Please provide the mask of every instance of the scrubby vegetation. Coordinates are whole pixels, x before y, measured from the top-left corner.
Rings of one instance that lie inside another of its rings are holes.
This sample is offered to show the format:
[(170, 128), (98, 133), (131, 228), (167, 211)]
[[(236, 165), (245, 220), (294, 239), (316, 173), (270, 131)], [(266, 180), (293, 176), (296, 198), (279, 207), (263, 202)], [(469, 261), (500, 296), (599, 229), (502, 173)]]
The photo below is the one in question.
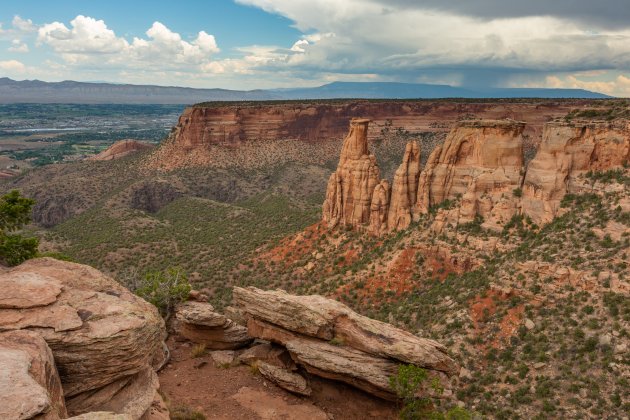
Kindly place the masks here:
[(437, 379), (429, 380), (426, 370), (413, 365), (401, 365), (398, 370), (398, 374), (390, 378), (390, 385), (400, 399), (403, 405), (399, 415), (402, 420), (418, 420), (422, 419), (443, 420), (472, 420), (473, 414), (460, 407), (454, 407), (442, 413), (438, 408), (440, 404), (439, 400), (430, 398), (427, 393), (431, 392), (435, 395), (441, 395), (443, 391)]
[(4, 265), (13, 266), (17, 265), (28, 259), (35, 257), (37, 255), (39, 242), (37, 238), (33, 237), (24, 237), (19, 231), (30, 222), (32, 208), (35, 203), (32, 199), (26, 198), (21, 195), (19, 191), (14, 190), (0, 198), (0, 260)]

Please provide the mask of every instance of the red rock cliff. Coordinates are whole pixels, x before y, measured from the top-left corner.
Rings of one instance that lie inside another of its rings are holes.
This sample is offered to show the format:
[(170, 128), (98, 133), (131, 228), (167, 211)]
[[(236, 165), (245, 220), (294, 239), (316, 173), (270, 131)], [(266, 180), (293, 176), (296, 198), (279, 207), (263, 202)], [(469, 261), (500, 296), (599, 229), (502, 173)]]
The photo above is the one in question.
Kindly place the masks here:
[[(330, 146), (345, 135), (348, 121), (356, 117), (369, 118), (372, 122), (367, 131), (368, 141), (402, 130), (412, 133), (448, 132), (457, 121), (474, 118), (499, 120), (507, 118), (527, 122), (523, 135), (525, 147), (530, 151), (541, 142), (543, 124), (555, 117), (564, 116), (571, 110), (590, 102), (581, 100), (498, 100), (491, 102), (456, 101), (446, 100), (404, 101), (390, 100), (382, 101), (350, 100), (322, 102), (304, 101), (289, 102), (231, 103), (210, 107), (197, 106), (186, 109), (170, 136), (146, 161), (146, 167), (171, 170), (176, 168), (198, 166), (259, 166), (298, 161), (306, 163), (325, 163), (330, 154), (339, 151)], [(296, 140), (304, 142), (296, 148), (290, 143)], [(261, 151), (261, 142), (266, 150)]]
[(630, 160), (630, 124), (626, 123), (550, 123), (545, 125), (543, 139), (537, 154), (528, 166), (523, 187), (523, 212), (531, 217), (538, 224), (548, 223), (558, 214), (560, 203), (566, 192), (579, 192), (584, 180), (579, 177), (589, 171), (603, 171), (621, 167)]

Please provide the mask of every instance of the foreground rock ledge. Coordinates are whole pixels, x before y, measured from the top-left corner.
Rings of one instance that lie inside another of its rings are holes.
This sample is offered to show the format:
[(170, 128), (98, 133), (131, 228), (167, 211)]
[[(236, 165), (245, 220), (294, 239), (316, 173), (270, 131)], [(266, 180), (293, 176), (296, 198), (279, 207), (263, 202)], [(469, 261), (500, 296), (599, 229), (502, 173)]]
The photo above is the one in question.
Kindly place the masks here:
[[(68, 414), (75, 415), (91, 411), (110, 411), (129, 414), (137, 419), (151, 406), (158, 384), (154, 369), (162, 364), (164, 357), (163, 341), (166, 333), (163, 321), (155, 307), (136, 296), (113, 280), (92, 267), (48, 258), (42, 258), (28, 261), (0, 275), (0, 290), (15, 291), (0, 305), (0, 332), (20, 330), (38, 334), (45, 341), (52, 352), (61, 382)], [(39, 298), (32, 297), (29, 292), (37, 290)]]
[(282, 291), (264, 291), (253, 287), (245, 288), (235, 287), (233, 291), (233, 303), (246, 314), (249, 336), (271, 341), (286, 347), (295, 363), (310, 373), (319, 376), (344, 382), (382, 398), (389, 399), (395, 398), (389, 386), (389, 378), (395, 375), (400, 364), (411, 364), (428, 369), (429, 373), (442, 379), (459, 371), (457, 365), (446, 353), (446, 349), (434, 340), (420, 338), (385, 323), (359, 315), (342, 303), (319, 296), (294, 296)]
[(328, 341), (336, 339), (351, 347), (379, 357), (389, 358), (403, 362), (450, 374), (457, 372), (457, 364), (446, 354), (446, 348), (436, 341), (419, 337), (386, 323), (369, 318), (358, 314), (342, 303), (318, 295), (304, 296), (295, 296), (280, 290), (274, 291), (264, 291), (253, 287), (245, 288), (235, 287), (233, 293), (234, 302), (247, 314), (255, 318), (281, 327), (287, 330)]
[(0, 418), (8, 420), (33, 418), (49, 420), (66, 418), (67, 414), (60, 380), (55, 365), (52, 353), (44, 340), (36, 333), (25, 331), (10, 331), (0, 333)]

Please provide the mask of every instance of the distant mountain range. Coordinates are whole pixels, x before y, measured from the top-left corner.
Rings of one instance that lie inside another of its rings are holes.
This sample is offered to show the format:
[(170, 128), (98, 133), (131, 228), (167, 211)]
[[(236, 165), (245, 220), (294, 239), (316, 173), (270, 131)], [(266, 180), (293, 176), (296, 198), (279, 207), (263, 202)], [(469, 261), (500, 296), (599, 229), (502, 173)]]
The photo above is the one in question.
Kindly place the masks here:
[(54, 82), (32, 81), (17, 81), (7, 78), (0, 78), (0, 103), (83, 103), (90, 104), (107, 103), (130, 104), (189, 104), (211, 101), (242, 101), (352, 98), (373, 99), (420, 99), (451, 98), (582, 98), (593, 99), (610, 98), (600, 93), (579, 89), (509, 88), (470, 88), (445, 85), (421, 84), (386, 82), (335, 82), (317, 87), (243, 91), (222, 89), (203, 89), (141, 85), (79, 82), (73, 81)]

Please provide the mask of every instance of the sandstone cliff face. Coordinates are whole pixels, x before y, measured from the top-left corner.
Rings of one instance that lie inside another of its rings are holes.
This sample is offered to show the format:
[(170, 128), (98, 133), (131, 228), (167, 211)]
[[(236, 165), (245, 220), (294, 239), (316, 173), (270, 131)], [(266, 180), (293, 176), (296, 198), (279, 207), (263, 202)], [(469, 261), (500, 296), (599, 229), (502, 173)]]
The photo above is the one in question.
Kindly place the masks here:
[(323, 219), (331, 228), (339, 225), (359, 227), (370, 223), (372, 197), (374, 190), (380, 179), (380, 172), (374, 156), (368, 151), (367, 134), (369, 119), (353, 119), (350, 124), (350, 133), (345, 137), (337, 171), (330, 176), (326, 194), (326, 199), (323, 206)]
[(524, 213), (531, 217), (533, 221), (539, 224), (549, 223), (558, 213), (560, 202), (567, 192), (577, 192), (584, 181), (579, 177), (590, 171), (603, 171), (619, 167), (630, 160), (630, 125), (618, 123), (548, 123), (544, 129), (543, 140), (535, 157), (528, 166), (524, 182), (522, 204)]
[(323, 219), (331, 229), (340, 224), (366, 230), (372, 234), (379, 235), (389, 231), (407, 228), (412, 220), (412, 209), (416, 199), (417, 188), (420, 165), (420, 150), (417, 142), (413, 141), (407, 144), (402, 163), (396, 172), (391, 189), (388, 180), (380, 180), (380, 172), (374, 155), (369, 151), (367, 134), (369, 123), (368, 119), (352, 119), (350, 126), (350, 131), (344, 141), (337, 170), (330, 177), (323, 206)]
[(416, 208), (419, 213), (427, 212), (430, 207), (461, 195), (462, 199), (460, 222), (471, 222), (477, 214), (481, 216), (487, 221), (489, 226), (507, 222), (517, 210), (513, 191), (520, 186), (521, 171), (523, 166), (523, 144), (522, 133), (525, 127), (524, 123), (509, 121), (472, 121), (459, 123), (450, 133), (443, 146), (432, 153), (421, 176)]
[[(446, 133), (460, 119), (470, 117), (495, 120), (508, 118), (528, 122), (524, 132), (528, 147), (533, 147), (540, 142), (543, 124), (551, 118), (566, 115), (573, 107), (588, 103), (585, 101), (532, 101), (527, 103), (515, 101), (482, 102), (424, 101), (375, 101), (355, 101), (323, 103), (299, 102), (259, 104), (229, 104), (211, 107), (196, 106), (185, 110), (172, 132), (168, 141), (164, 142), (146, 162), (147, 167), (169, 170), (182, 167), (209, 165), (223, 167), (234, 164), (258, 165), (260, 158), (250, 160), (251, 156), (259, 151), (261, 142), (271, 150), (263, 155), (273, 163), (298, 160), (309, 163), (325, 161), (331, 143), (343, 137), (347, 129), (347, 121), (360, 115), (373, 121), (367, 133), (368, 141), (383, 136), (383, 131), (393, 133), (400, 129), (413, 133)], [(304, 155), (299, 152), (304, 146), (293, 148), (294, 141), (327, 146), (314, 148)], [(236, 151), (244, 148), (247, 153), (235, 158)], [(287, 143), (276, 144), (279, 140)]]
[[(402, 128), (411, 132), (447, 130), (449, 125), (465, 114), (475, 114), (478, 118), (491, 119), (511, 118), (528, 122), (527, 133), (533, 137), (541, 134), (543, 124), (549, 117), (565, 115), (575, 104), (564, 102), (496, 103), (482, 102), (478, 103), (470, 102), (462, 103), (438, 101), (392, 101), (388, 102), (350, 101), (344, 103), (314, 104), (308, 102), (296, 103), (256, 105), (229, 105), (212, 107), (189, 107), (182, 113), (176, 128), (176, 140), (182, 147), (191, 148), (211, 144), (237, 144), (244, 141), (263, 141), (287, 138), (310, 141), (316, 141), (344, 136), (348, 120), (360, 114), (375, 122), (368, 134), (369, 140), (377, 137), (385, 123), (391, 124), (391, 130)], [(443, 122), (442, 126), (436, 127), (435, 121)]]
[[(330, 178), (323, 208), (323, 219), (331, 228), (339, 224), (361, 228), (368, 225), (367, 231), (376, 235), (407, 228), (415, 216), (428, 212), (429, 208), (448, 199), (462, 198), (462, 205), (457, 210), (456, 223), (473, 221), (478, 214), (485, 219), (485, 227), (498, 229), (519, 211), (519, 203), (513, 192), (521, 185), (523, 163), (523, 144), (522, 133), (526, 124), (512, 121), (469, 121), (459, 123), (451, 132), (443, 145), (438, 147), (432, 152), (424, 169), (420, 173), (420, 147), (413, 141), (407, 144), (402, 163), (395, 174), (391, 188), (386, 180), (378, 181), (378, 168), (374, 157), (367, 148), (367, 121), (363, 120), (353, 120), (350, 133), (345, 141), (337, 171)], [(358, 122), (366, 127), (356, 130)]]

